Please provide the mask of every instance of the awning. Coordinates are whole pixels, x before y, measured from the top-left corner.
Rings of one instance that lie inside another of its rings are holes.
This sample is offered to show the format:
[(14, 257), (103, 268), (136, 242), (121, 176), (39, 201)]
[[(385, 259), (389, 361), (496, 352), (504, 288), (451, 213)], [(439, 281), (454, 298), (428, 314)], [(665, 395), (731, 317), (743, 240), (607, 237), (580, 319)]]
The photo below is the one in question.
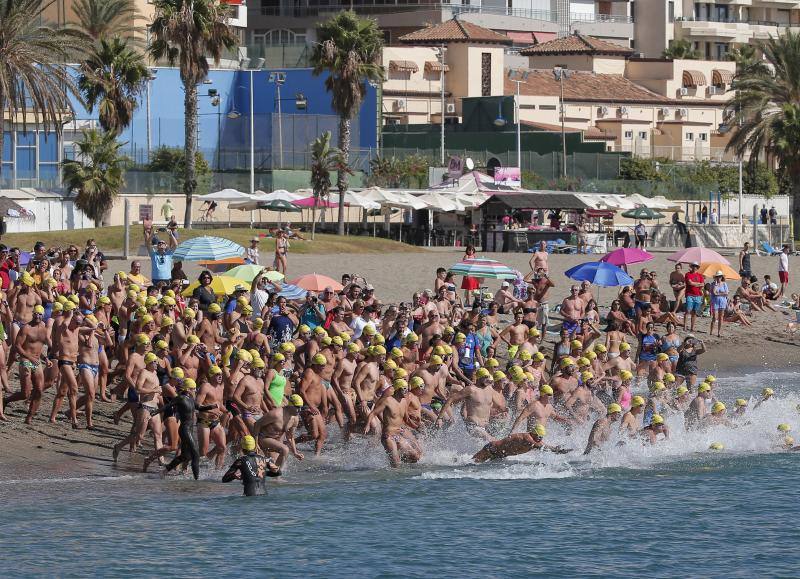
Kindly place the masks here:
[(390, 71), (391, 70), (402, 72), (408, 72), (415, 73), (419, 70), (417, 65), (414, 61), (402, 60), (392, 60), (389, 64)]
[(731, 85), (733, 80), (734, 74), (732, 71), (721, 69), (713, 69), (712, 74), (712, 84), (716, 86)]
[(616, 211), (608, 209), (609, 210), (595, 209), (587, 209), (586, 212), (587, 217), (602, 218), (612, 218), (616, 215)]
[(450, 68), (447, 64), (443, 65), (438, 61), (426, 61), (424, 66), (425, 72), (432, 73), (440, 73), (444, 67), (444, 73), (449, 72)]
[(507, 31), (506, 34), (515, 44), (523, 44), (527, 46), (532, 44), (535, 42), (533, 33), (531, 32)]
[(684, 70), (682, 74), (682, 83), (684, 87), (697, 87), (706, 85), (706, 79), (704, 73), (700, 71), (694, 70)]

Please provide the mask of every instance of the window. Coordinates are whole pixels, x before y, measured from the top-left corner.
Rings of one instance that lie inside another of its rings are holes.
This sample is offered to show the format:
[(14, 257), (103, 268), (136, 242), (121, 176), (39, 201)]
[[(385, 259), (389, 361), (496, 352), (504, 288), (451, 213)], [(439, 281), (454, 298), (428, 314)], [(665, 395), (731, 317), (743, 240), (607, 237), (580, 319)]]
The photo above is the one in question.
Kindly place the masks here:
[(687, 132), (685, 135), (685, 140), (688, 141), (694, 141), (694, 134), (691, 132)]
[(552, 111), (557, 110), (557, 106), (555, 105), (539, 105), (539, 110), (548, 110)]
[(699, 140), (704, 142), (708, 140), (708, 134), (706, 133), (700, 133), (698, 134)]
[(672, 23), (674, 22), (675, 14), (675, 5), (674, 1), (669, 1), (668, 4), (668, 20), (671, 24)]
[(262, 44), (268, 46), (278, 46), (298, 44), (306, 44), (306, 33), (297, 33), (292, 30), (286, 29), (273, 29), (265, 31), (254, 31), (252, 35), (252, 40), (253, 44)]
[(629, 7), (629, 12), (631, 20), (631, 21), (635, 22), (635, 2), (631, 0)]
[(639, 131), (638, 134), (639, 139), (642, 140), (647, 140), (648, 136), (648, 135), (647, 131)]
[(631, 130), (626, 130), (624, 133), (624, 138), (628, 140), (631, 140), (633, 137), (633, 131)]
[(481, 96), (490, 96), (491, 94), (492, 61), (492, 53), (481, 53)]

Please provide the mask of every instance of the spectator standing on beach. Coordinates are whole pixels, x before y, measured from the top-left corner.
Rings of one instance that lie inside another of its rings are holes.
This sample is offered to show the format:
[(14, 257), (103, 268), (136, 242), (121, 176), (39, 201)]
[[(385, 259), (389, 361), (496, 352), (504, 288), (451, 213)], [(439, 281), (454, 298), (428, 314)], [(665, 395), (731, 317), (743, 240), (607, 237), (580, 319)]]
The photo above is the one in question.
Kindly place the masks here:
[(700, 223), (702, 224), (706, 224), (708, 220), (708, 209), (706, 205), (703, 205), (701, 209), (700, 219)]
[(250, 247), (246, 249), (245, 258), (245, 263), (248, 264), (259, 265), (259, 251), (258, 249), (260, 241), (259, 237), (253, 237), (250, 243)]
[(743, 248), (739, 253), (739, 275), (744, 279), (752, 277), (750, 246), (749, 242), (745, 242)]
[(789, 262), (788, 258), (789, 252), (789, 245), (784, 244), (778, 258), (778, 270), (780, 285), (778, 292), (774, 299), (782, 298), (786, 293), (789, 280)]
[(709, 222), (712, 225), (717, 225), (719, 221), (716, 209), (712, 209)]
[(151, 262), (152, 281), (153, 285), (166, 284), (170, 284), (173, 265), (173, 255), (177, 245), (177, 240), (173, 230), (168, 229), (169, 243), (159, 239), (154, 250), (152, 242), (153, 238), (152, 220), (145, 220), (143, 223), (145, 245), (150, 256)]
[(685, 274), (685, 297), (686, 303), (683, 326), (684, 331), (687, 329), (687, 320), (691, 314), (691, 322), (690, 329), (693, 333), (697, 314), (702, 312), (704, 277), (699, 271), (699, 263), (693, 262), (690, 266), (690, 272)]
[(765, 205), (762, 205), (762, 207), (760, 211), (760, 223), (763, 224), (767, 224), (768, 222), (768, 211)]
[(174, 214), (175, 209), (172, 204), (170, 199), (167, 199), (162, 206), (160, 211), (164, 221), (170, 222)]
[(647, 233), (646, 229), (641, 221), (635, 226), (634, 231), (636, 242), (636, 247), (638, 248), (645, 249), (646, 245), (646, 241)]
[(772, 226), (777, 224), (777, 212), (774, 206), (771, 206), (768, 213), (769, 217), (769, 222)]

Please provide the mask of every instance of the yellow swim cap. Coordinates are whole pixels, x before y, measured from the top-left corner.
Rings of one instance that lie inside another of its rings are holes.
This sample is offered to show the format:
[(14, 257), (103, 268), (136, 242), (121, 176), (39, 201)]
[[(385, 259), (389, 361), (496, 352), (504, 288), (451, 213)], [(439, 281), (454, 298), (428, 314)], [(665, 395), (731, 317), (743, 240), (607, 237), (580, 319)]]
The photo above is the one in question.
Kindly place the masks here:
[(590, 351), (586, 353), (586, 357), (591, 361), (597, 359), (597, 355), (594, 351)]
[(165, 295), (165, 296), (161, 298), (161, 303), (162, 305), (171, 306), (175, 306), (176, 304), (176, 300), (172, 297)]
[(675, 376), (671, 373), (665, 373), (663, 379), (663, 380), (665, 384), (674, 383), (676, 380)]
[(741, 398), (737, 398), (735, 402), (735, 406), (738, 407), (743, 407), (747, 406), (748, 403), (746, 399)]
[[(344, 344), (340, 336), (336, 335), (338, 336), (333, 336), (330, 340), (332, 344), (337, 346), (342, 347)], [(402, 356), (402, 351), (401, 354)]]
[(630, 344), (629, 344), (626, 342), (622, 342), (621, 344), (620, 342), (619, 348), (620, 352), (622, 352), (629, 351), (631, 348)]
[(791, 447), (793, 446), (795, 441), (793, 437), (788, 435), (784, 437), (784, 443), (787, 447)]
[(455, 329), (451, 326), (446, 326), (444, 330), (443, 331), (443, 335), (452, 335), (455, 333)]
[(534, 427), (531, 432), (531, 434), (534, 434), (540, 438), (544, 438), (545, 434), (546, 436), (546, 431), (545, 427), (541, 424), (537, 423)]
[(390, 359), (385, 362), (384, 367), (385, 369), (389, 369), (394, 370), (398, 367), (395, 361)]
[(459, 343), (467, 341), (466, 340), (466, 336), (462, 333), (458, 333), (457, 335), (456, 333), (455, 340), (454, 338), (455, 343)]
[(405, 337), (405, 342), (410, 343), (415, 343), (419, 341), (419, 338), (417, 334), (413, 332), (411, 332)]
[(368, 324), (363, 328), (363, 333), (368, 336), (373, 336), (377, 333), (375, 327), (369, 324)]
[(216, 365), (212, 365), (209, 370), (208, 372), (208, 376), (214, 376), (218, 375), (222, 373), (222, 369), (218, 366)]
[(256, 442), (253, 436), (249, 435), (245, 435), (241, 441), (241, 446), (242, 450), (247, 451), (251, 451), (255, 450), (256, 446)]
[(443, 364), (443, 361), (441, 357), (436, 355), (432, 355), (429, 360), (429, 366), (432, 366), (439, 365)]
[(396, 379), (400, 378), (404, 379), (408, 377), (408, 372), (403, 368), (395, 368), (393, 372), (393, 378)]
[(620, 374), (620, 378), (624, 383), (624, 381), (628, 381), (633, 379), (633, 375), (630, 371), (626, 370), (623, 370)]
[(351, 342), (347, 346), (348, 353), (359, 353), (361, 349), (359, 345)]
[(478, 369), (478, 370), (476, 374), (477, 379), (480, 379), (491, 378), (491, 374), (490, 373), (487, 369), (482, 367), (483, 368)]
[(539, 389), (540, 395), (549, 395), (549, 396), (553, 395), (553, 390), (551, 386), (547, 384), (543, 384), (539, 386)]
[(446, 355), (446, 352), (443, 346), (439, 345), (433, 348), (433, 354), (437, 355), (442, 356)]
[(722, 402), (718, 401), (719, 402), (715, 402), (712, 406), (711, 412), (714, 413), (718, 413), (726, 410), (726, 406)]
[(653, 414), (652, 418), (651, 419), (651, 424), (654, 425), (663, 425), (664, 423), (664, 418), (659, 414)]
[(417, 376), (413, 376), (409, 381), (409, 385), (412, 390), (418, 388), (420, 388), (424, 386), (424, 381), (421, 377)]
[(612, 403), (608, 405), (607, 410), (607, 414), (621, 413), (622, 411), (622, 407), (617, 403)]
[(294, 353), (296, 349), (295, 345), (291, 342), (285, 342), (280, 345), (280, 351), (284, 353)]
[(149, 337), (145, 334), (138, 334), (135, 339), (135, 343), (138, 345), (146, 345), (150, 344), (151, 341)]
[(311, 329), (308, 325), (304, 324), (301, 324), (298, 328), (298, 333), (301, 334), (311, 333)]
[(524, 350), (519, 353), (519, 356), (518, 356), (521, 361), (528, 361), (532, 359), (532, 355), (529, 351), (525, 350)]
[(399, 390), (407, 390), (408, 388), (408, 384), (406, 380), (401, 378), (399, 378), (393, 381), (393, 389), (395, 392)]
[(152, 352), (148, 352), (144, 357), (144, 362), (146, 365), (157, 361), (158, 357), (153, 353)]
[(200, 341), (199, 337), (193, 334), (192, 334), (187, 337), (187, 343), (191, 345), (199, 344), (201, 342)]
[[(90, 315), (86, 315), (84, 319), (89, 322), (93, 324), (98, 324), (98, 319), (92, 314), (88, 314)], [(35, 306), (38, 307), (42, 307), (40, 306)]]
[(175, 298), (175, 293), (172, 289), (168, 289), (164, 292), (164, 296), (166, 297)]
[(765, 399), (774, 395), (774, 392), (772, 388), (767, 387), (762, 390), (762, 395)]
[(131, 284), (127, 287), (129, 287), (129, 290), (135, 291), (138, 294), (141, 290), (140, 286), (136, 284)]
[(170, 376), (173, 378), (177, 379), (181, 379), (185, 378), (185, 374), (183, 369), (179, 367), (176, 367), (171, 369)]
[(379, 345), (375, 345), (377, 346), (373, 346), (373, 355), (378, 356), (384, 355), (386, 354), (386, 350), (383, 346)]
[(577, 363), (578, 367), (589, 366), (591, 365), (590, 361), (588, 358), (582, 356), (582, 357), (578, 358)]
[(724, 449), (724, 445), (722, 443), (718, 442), (712, 442), (709, 447), (710, 450), (714, 450), (717, 451), (722, 450)]
[(141, 320), (142, 325), (145, 325), (153, 322), (154, 320), (151, 314), (146, 314), (142, 316), (140, 322)]
[(66, 303), (68, 301), (66, 296), (64, 295), (60, 295), (56, 297), (56, 302), (61, 303), (62, 305)]
[(545, 355), (541, 353), (543, 352), (536, 352), (533, 357), (533, 361), (536, 362), (541, 362), (545, 360)]
[(118, 278), (122, 280), (126, 280), (127, 278), (127, 274), (123, 271), (118, 271), (117, 274)]
[(169, 348), (168, 343), (164, 340), (159, 340), (155, 343), (155, 347), (158, 349), (165, 350)]
[(254, 311), (252, 307), (249, 305), (245, 305), (242, 309), (242, 313), (246, 316), (248, 316), (252, 315)]
[(584, 371), (581, 375), (581, 379), (585, 382), (594, 378), (594, 374), (592, 372), (588, 371)]
[(316, 326), (313, 331), (314, 334), (319, 335), (327, 335), (327, 332), (325, 328), (321, 326)]
[(182, 383), (181, 386), (182, 389), (188, 389), (193, 390), (197, 388), (197, 386), (195, 380), (190, 378), (186, 378)]
[(145, 303), (146, 308), (150, 308), (157, 305), (158, 301), (154, 296), (150, 296), (146, 298)]
[(236, 354), (237, 359), (242, 361), (246, 363), (252, 363), (253, 359), (252, 355), (246, 350), (242, 349), (243, 350), (238, 350), (237, 355)]
[(35, 305), (33, 309), (33, 313), (41, 315), (43, 315), (45, 311), (43, 306), (41, 305)]
[(217, 314), (221, 313), (221, 309), (220, 305), (216, 303), (213, 303), (208, 306), (207, 311), (210, 314)]
[(656, 355), (656, 360), (660, 362), (669, 360), (669, 356), (665, 353), (661, 352)]
[(260, 357), (256, 358), (254, 358), (252, 363), (252, 367), (256, 369), (262, 369), (266, 367), (266, 364), (264, 360)]
[(631, 408), (636, 408), (644, 405), (645, 401), (643, 397), (636, 395), (638, 396), (634, 396), (631, 400)]
[(500, 381), (506, 379), (507, 379), (507, 377), (505, 373), (501, 371), (495, 371), (492, 376), (493, 380), (496, 381)]
[(190, 319), (194, 319), (196, 317), (196, 313), (194, 309), (188, 308), (183, 311), (182, 316), (184, 318)]
[(272, 354), (272, 360), (276, 362), (282, 362), (286, 360), (285, 355), (279, 352), (277, 352)]
[(52, 312), (55, 313), (63, 311), (64, 308), (62, 303), (56, 302), (54, 302), (52, 308)]
[(704, 381), (710, 384), (713, 384), (717, 380), (715, 376), (713, 375), (707, 375)]
[(791, 430), (790, 424), (782, 423), (777, 426), (777, 430), (781, 432), (790, 432)]
[(572, 358), (568, 357), (564, 357), (566, 358), (562, 358), (559, 364), (562, 369), (575, 365), (575, 361)]
[(541, 333), (537, 328), (530, 328), (528, 332), (528, 337), (538, 337), (542, 334)]
[(257, 317), (252, 321), (254, 329), (258, 329), (262, 328), (264, 324), (264, 320), (260, 317)]
[(328, 364), (328, 361), (324, 354), (318, 353), (319, 354), (315, 354), (312, 358), (312, 365), (318, 365), (323, 366)]
[(485, 365), (486, 367), (491, 369), (499, 367), (500, 364), (499, 361), (494, 358), (489, 358), (488, 360), (487, 358)]
[(664, 383), (660, 381), (654, 381), (650, 386), (650, 391), (653, 392), (658, 392), (666, 389), (666, 387)]
[(698, 389), (698, 393), (708, 392), (711, 390), (711, 386), (708, 383), (704, 382), (699, 385)]
[(111, 304), (111, 301), (109, 297), (107, 296), (101, 296), (98, 300), (99, 303), (105, 305)]
[(570, 345), (572, 349), (582, 348), (583, 346), (582, 342), (576, 339), (571, 341)]
[(164, 316), (161, 321), (161, 324), (160, 324), (162, 328), (170, 326), (174, 324), (174, 320), (168, 316)]
[(288, 401), (289, 401), (289, 405), (296, 407), (301, 407), (304, 405), (304, 401), (301, 396), (297, 394), (292, 394), (294, 395), (289, 396)]
[(597, 353), (606, 353), (607, 349), (605, 345), (601, 344), (596, 344), (594, 347), (594, 351)]
[(403, 352), (399, 348), (395, 347), (390, 351), (390, 356), (393, 358), (402, 358), (403, 356)]
[(326, 336), (323, 336), (320, 342), (322, 346), (326, 347), (331, 345), (332, 343), (332, 339), (330, 336), (324, 335)]
[(446, 355), (452, 355), (453, 353), (453, 348), (448, 344), (444, 344), (443, 346)]

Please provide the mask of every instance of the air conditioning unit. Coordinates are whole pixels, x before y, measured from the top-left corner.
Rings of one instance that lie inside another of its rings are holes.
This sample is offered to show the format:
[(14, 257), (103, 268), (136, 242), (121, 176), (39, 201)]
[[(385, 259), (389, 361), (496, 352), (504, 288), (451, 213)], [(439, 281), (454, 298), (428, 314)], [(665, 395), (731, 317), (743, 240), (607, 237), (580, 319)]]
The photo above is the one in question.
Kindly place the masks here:
[(687, 116), (688, 118), (688, 109), (686, 108), (681, 108), (677, 110), (679, 116), (680, 115), (684, 120)]
[(447, 103), (446, 106), (446, 113), (450, 113), (451, 114), (456, 112), (456, 108), (454, 103)]
[(689, 89), (686, 87), (681, 87), (679, 90), (679, 95), (682, 96), (688, 96), (689, 92)]
[(629, 108), (625, 106), (621, 106), (623, 107), (619, 107), (619, 114), (625, 116), (623, 115), (627, 115), (629, 112)]
[(603, 106), (599, 107), (599, 112), (600, 116), (607, 116), (609, 112), (609, 110), (607, 106)]
[(405, 99), (397, 99), (395, 102), (395, 108), (399, 110), (399, 109), (403, 109), (406, 107), (406, 103)]
[(663, 107), (659, 109), (660, 114), (664, 117), (666, 117), (669, 115), (670, 111), (670, 109), (666, 107)]

